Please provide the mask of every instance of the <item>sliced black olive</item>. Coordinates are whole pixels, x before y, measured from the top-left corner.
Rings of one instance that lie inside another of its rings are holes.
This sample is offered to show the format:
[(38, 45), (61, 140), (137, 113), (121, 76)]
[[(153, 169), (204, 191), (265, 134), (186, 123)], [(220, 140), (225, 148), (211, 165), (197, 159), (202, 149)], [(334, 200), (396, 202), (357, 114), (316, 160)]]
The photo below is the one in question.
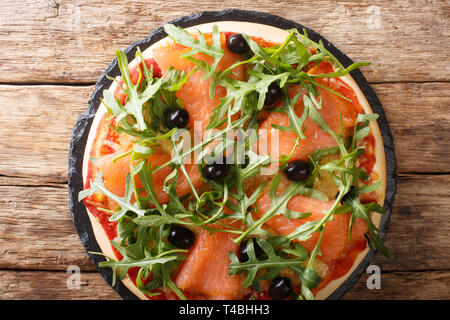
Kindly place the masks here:
[[(238, 257), (240, 262), (245, 262), (249, 260), (249, 258), (247, 250), (247, 245), (249, 240), (248, 240), (241, 243), (239, 249), (238, 253)], [(257, 243), (258, 242), (254, 241), (253, 242), (255, 254), (258, 260), (262, 260), (267, 259), (267, 256)]]
[(205, 168), (204, 169), (204, 174), (206, 178), (215, 181), (219, 181), (221, 180), (227, 175), (228, 171), (228, 166), (226, 162), (226, 158), (224, 158), (222, 162), (223, 163), (212, 162), (214, 163), (207, 164)]
[(285, 171), (286, 175), (289, 180), (299, 182), (304, 180), (309, 176), (310, 172), (310, 164), (307, 162), (299, 160), (295, 161), (293, 161), (288, 164), (284, 171)]
[(279, 98), (281, 94), (281, 90), (279, 86), (276, 82), (274, 82), (270, 84), (268, 88), (268, 91), (265, 98), (264, 105), (271, 105), (276, 102)]
[(233, 52), (238, 54), (242, 54), (246, 52), (250, 49), (248, 44), (244, 38), (241, 33), (235, 33), (237, 34), (230, 35), (227, 40), (227, 46), (229, 50)]
[(177, 109), (172, 109), (167, 112), (166, 115), (166, 125), (168, 129), (179, 128), (183, 128), (188, 124), (189, 120), (189, 114), (185, 109), (181, 108), (175, 108)]
[(274, 279), (273, 280), (268, 291), (270, 297), (274, 300), (280, 300), (285, 298), (289, 296), (293, 290), (293, 286), (292, 282), (289, 278), (285, 277), (278, 277)]
[(191, 247), (194, 244), (195, 240), (195, 235), (191, 230), (184, 227), (173, 225), (172, 224), (170, 231), (170, 233), (168, 237), (168, 241), (178, 248), (187, 249)]

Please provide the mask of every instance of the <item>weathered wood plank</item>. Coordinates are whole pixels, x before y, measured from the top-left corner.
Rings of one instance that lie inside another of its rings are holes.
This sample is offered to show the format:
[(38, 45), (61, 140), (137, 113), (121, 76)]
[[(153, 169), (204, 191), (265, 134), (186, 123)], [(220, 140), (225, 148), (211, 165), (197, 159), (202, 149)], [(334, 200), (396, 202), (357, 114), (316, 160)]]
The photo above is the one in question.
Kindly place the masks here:
[(450, 106), (450, 83), (427, 83), (421, 84), (399, 83), (397, 84), (378, 84), (373, 86), (383, 106), (393, 134), (398, 167), (398, 172), (450, 172), (450, 164), (447, 160), (450, 154), (450, 116), (448, 111)]
[(450, 189), (450, 176), (402, 175), (398, 179), (398, 189), (387, 237), (387, 244), (392, 250), (395, 259), (391, 261), (378, 254), (373, 263), (382, 266), (383, 270), (416, 270), (439, 269), (448, 269), (450, 265), (450, 222), (448, 218), (450, 211), (450, 202), (447, 197)]
[(4, 104), (0, 111), (0, 151), (0, 175), (18, 177), (26, 177), (35, 176), (46, 182), (67, 182), (67, 173), (68, 151), (72, 131), (79, 114), (87, 108), (87, 102), (93, 87), (24, 86), (0, 86), (0, 96)]
[(273, 13), (303, 24), (320, 33), (356, 61), (372, 61), (372, 66), (365, 68), (364, 73), (371, 82), (416, 81), (449, 81), (449, 57), (446, 50), (449, 46), (450, 25), (449, 20), (450, 7), (447, 1), (348, 1), (338, 3), (334, 0), (278, 1), (265, 0), (256, 2), (236, 0), (213, 2), (207, 0), (185, 1), (181, 7), (176, 0), (155, 1), (135, 1), (125, 4), (121, 0), (103, 1), (63, 1), (58, 0), (44, 1), (32, 0), (24, 1), (4, 0), (0, 9), (0, 82), (94, 82), (114, 56), (114, 51), (145, 37), (155, 28), (175, 18), (198, 11), (240, 8)]
[(448, 300), (450, 297), (450, 271), (426, 271), (424, 272), (407, 272), (381, 273), (381, 289), (373, 289), (371, 290), (367, 288), (367, 278), (371, 275), (365, 275), (361, 277), (360, 281), (345, 294), (343, 298), (345, 300), (397, 300), (419, 300), (423, 299), (434, 300)]
[[(1, 299), (92, 299), (121, 299), (119, 295), (106, 283), (100, 274), (81, 272), (80, 277), (80, 289), (67, 289), (68, 274), (64, 272), (24, 271), (3, 270), (0, 273), (0, 293)], [(368, 290), (366, 283), (367, 275), (362, 277), (358, 283), (346, 293), (343, 298), (347, 300), (378, 299), (449, 299), (450, 271), (433, 271), (431, 272), (407, 272), (381, 273), (381, 289)]]
[(69, 265), (76, 265), (83, 269), (96, 270), (82, 245), (72, 221), (68, 205), (68, 197), (67, 188), (37, 187), (22, 187), (0, 186), (0, 193), (3, 197), (0, 201), (0, 268), (29, 269), (45, 269), (66, 270)]
[(60, 300), (103, 299), (122, 299), (103, 278), (99, 273), (86, 273), (82, 272), (80, 275), (80, 289), (68, 289), (67, 282), (70, 274), (63, 272), (23, 271), (3, 270), (0, 273), (0, 298), (5, 300), (7, 299)]
[[(55, 86), (18, 86), (0, 85), (0, 98), (5, 107), (0, 110), (0, 168), (0, 176), (19, 177), (26, 178), (39, 184), (67, 182), (67, 163), (68, 149), (73, 126), (79, 114), (87, 108), (87, 102), (93, 87)], [(419, 83), (397, 84), (378, 84), (374, 86), (386, 112), (394, 137), (399, 172), (450, 172), (450, 162), (441, 160), (450, 157), (450, 116), (448, 112), (450, 98), (450, 83)]]
[[(27, 187), (23, 186), (4, 186), (0, 185), (0, 264), (0, 269), (66, 270), (68, 265), (78, 265), (83, 271), (91, 271), (95, 270), (82, 245), (75, 230), (68, 207), (67, 189), (44, 186)], [(450, 187), (450, 175), (435, 176), (408, 175), (399, 177), (399, 188), (386, 242), (396, 258), (391, 262), (378, 254), (374, 263), (380, 266), (383, 271), (433, 270), (448, 269), (450, 265), (450, 223), (448, 216), (450, 205), (448, 194)]]

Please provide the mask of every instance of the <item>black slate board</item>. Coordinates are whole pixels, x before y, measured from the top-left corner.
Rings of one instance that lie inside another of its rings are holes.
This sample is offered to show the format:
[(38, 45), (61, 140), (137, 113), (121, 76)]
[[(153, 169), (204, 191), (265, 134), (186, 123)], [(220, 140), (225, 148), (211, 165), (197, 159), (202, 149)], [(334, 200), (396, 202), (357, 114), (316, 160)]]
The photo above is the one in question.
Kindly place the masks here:
[[(103, 90), (108, 88), (112, 82), (105, 77), (109, 75), (115, 77), (121, 74), (115, 58), (108, 66), (98, 80), (88, 103), (88, 109), (79, 116), (74, 128), (70, 145), (68, 169), (68, 186), (70, 207), (75, 226), (83, 245), (99, 271), (106, 281), (112, 285), (112, 271), (108, 268), (99, 268), (98, 263), (106, 259), (101, 256), (88, 253), (101, 251), (95, 238), (87, 212), (83, 203), (78, 201), (78, 193), (83, 189), (82, 174), (82, 168), (84, 152), (90, 128), (96, 112), (99, 106)], [(316, 32), (295, 22), (281, 17), (266, 13), (244, 10), (230, 9), (228, 10), (199, 12), (170, 21), (170, 23), (185, 28), (204, 23), (219, 21), (242, 21), (260, 23), (284, 29), (296, 28), (300, 30), (306, 29), (309, 37), (316, 42), (321, 39), (325, 47), (346, 67), (354, 62)], [(352, 70), (351, 75), (363, 92), (373, 111), (379, 115), (378, 123), (381, 133), (385, 150), (387, 175), (385, 204), (386, 214), (383, 215), (380, 225), (380, 235), (385, 236), (388, 227), (396, 190), (396, 164), (392, 134), (380, 102), (372, 88), (359, 70)], [(372, 248), (357, 268), (339, 288), (327, 298), (329, 299), (338, 299), (357, 282), (375, 256), (376, 251)], [(143, 51), (151, 45), (166, 36), (163, 28), (159, 27), (147, 37), (130, 45), (125, 51), (129, 60), (134, 59), (137, 46)], [(124, 299), (137, 300), (138, 298), (118, 280), (113, 289)]]

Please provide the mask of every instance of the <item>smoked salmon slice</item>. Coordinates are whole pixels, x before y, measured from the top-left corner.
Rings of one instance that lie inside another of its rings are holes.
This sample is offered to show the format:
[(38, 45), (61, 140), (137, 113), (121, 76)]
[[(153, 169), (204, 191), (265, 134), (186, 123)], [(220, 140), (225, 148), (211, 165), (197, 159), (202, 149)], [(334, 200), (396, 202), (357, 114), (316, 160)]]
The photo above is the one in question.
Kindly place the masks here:
[[(267, 149), (262, 148), (259, 153), (268, 154), (275, 158), (281, 155), (289, 155), (293, 148), (298, 137), (296, 133), (291, 131), (283, 131), (273, 128), (272, 124), (283, 126), (288, 126), (290, 122), (287, 114), (278, 112), (270, 112), (259, 127), (259, 132), (261, 136), (260, 143), (261, 147), (267, 145)], [(334, 132), (338, 132), (340, 128), (340, 115), (341, 117), (345, 135), (345, 129), (353, 127), (356, 120), (357, 113), (352, 103), (323, 88), (318, 87), (319, 97), (322, 107), (319, 111), (322, 117)], [(292, 155), (291, 160), (307, 160), (309, 154), (318, 149), (330, 148), (336, 146), (336, 143), (332, 136), (321, 130), (319, 126), (308, 117), (304, 124), (306, 139), (301, 139)], [(317, 79), (316, 81), (336, 91), (341, 84), (335, 79)], [(330, 72), (326, 64), (321, 63), (317, 68), (310, 69), (307, 73), (314, 74)], [(300, 96), (294, 107), (297, 116), (301, 118), (304, 108), (303, 100)], [(293, 98), (299, 91), (299, 86), (288, 88), (288, 94)], [(272, 141), (275, 131), (280, 140)]]
[[(130, 171), (130, 156), (128, 156), (118, 159), (114, 162), (111, 160), (121, 153), (118, 152), (100, 157), (97, 161), (97, 166), (102, 173), (105, 187), (115, 194), (122, 197), (125, 193), (126, 176)], [(167, 165), (153, 174), (153, 182), (156, 195), (159, 203), (167, 203), (169, 200), (169, 196), (163, 189), (164, 182), (166, 178), (173, 170)], [(199, 187), (204, 183), (196, 164), (185, 164), (185, 168), (192, 183), (195, 188)], [(177, 195), (180, 196), (193, 192), (184, 174), (180, 172), (176, 189)], [(171, 159), (170, 155), (164, 152), (156, 152), (149, 157), (152, 169), (167, 162)], [(137, 188), (142, 188), (142, 184), (140, 182), (138, 177), (135, 177), (137, 186)]]
[[(287, 209), (299, 212), (309, 212), (313, 215), (303, 219), (289, 219), (282, 215), (275, 216), (268, 220), (264, 225), (276, 233), (287, 236), (293, 232), (299, 227), (309, 221), (316, 221), (322, 219), (325, 215), (324, 213), (332, 207), (333, 201), (323, 201), (305, 196), (297, 195), (288, 202)], [(320, 246), (321, 254), (320, 258), (325, 261), (330, 262), (340, 258), (348, 243), (348, 231), (350, 215), (349, 213), (341, 215), (335, 215), (333, 220), (326, 223), (324, 235)], [(352, 241), (364, 241), (364, 236), (367, 231), (364, 221), (357, 219), (353, 227), (352, 234)], [(260, 218), (267, 210), (270, 206), (270, 197), (266, 194), (260, 197), (257, 203), (257, 210), (254, 214), (255, 218)], [(317, 243), (319, 236), (318, 232), (309, 239), (300, 243), (311, 253)]]
[(207, 230), (202, 229), (197, 236), (195, 244), (190, 250), (189, 254), (182, 266), (175, 282), (177, 286), (181, 289), (194, 294), (217, 300), (226, 299), (235, 299), (239, 297), (241, 290), (241, 280), (240, 276), (229, 277), (229, 265), (230, 261), (228, 255), (230, 251), (237, 253), (238, 247), (232, 240), (232, 234), (225, 232), (216, 232), (210, 235)]
[[(210, 99), (209, 95), (210, 79), (203, 79), (204, 75), (203, 71), (196, 71), (189, 76), (188, 82), (183, 85), (177, 92), (176, 96), (181, 101), (183, 108), (187, 110), (190, 116), (188, 126), (193, 128), (195, 121), (201, 121), (201, 131), (195, 132), (202, 135), (208, 124), (213, 109), (220, 103), (220, 98), (226, 97), (226, 89), (217, 85), (214, 97)], [(153, 55), (164, 76), (166, 76), (170, 67), (180, 71), (184, 71), (187, 75), (194, 67), (194, 63), (181, 57), (192, 49), (178, 44), (172, 41), (165, 45), (153, 49)], [(221, 47), (224, 51), (224, 55), (219, 62), (216, 70), (223, 71), (235, 63), (240, 60), (240, 55), (234, 53), (229, 50), (226, 44), (226, 38), (224, 34), (221, 34)], [(238, 80), (244, 80), (246, 72), (245, 66), (241, 65), (233, 69), (234, 74), (231, 77)], [(214, 62), (212, 58), (202, 53), (194, 54), (194, 58), (205, 61), (211, 64)], [(207, 43), (211, 36), (210, 34), (205, 34)]]

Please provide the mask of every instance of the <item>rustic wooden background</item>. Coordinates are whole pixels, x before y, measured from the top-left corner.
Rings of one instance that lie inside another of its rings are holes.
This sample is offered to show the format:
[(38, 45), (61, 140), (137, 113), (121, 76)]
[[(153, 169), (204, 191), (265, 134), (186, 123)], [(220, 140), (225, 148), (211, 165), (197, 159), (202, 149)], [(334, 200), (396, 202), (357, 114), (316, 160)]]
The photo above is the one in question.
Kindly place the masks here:
[[(398, 166), (398, 189), (387, 240), (396, 260), (388, 261), (378, 254), (374, 262), (382, 268), (381, 290), (369, 290), (366, 286), (367, 274), (345, 295), (344, 299), (449, 299), (450, 267), (450, 80), (450, 3), (446, 1), (319, 1), (273, 0), (255, 1), (167, 0), (163, 1), (83, 0), (74, 1), (54, 0), (3, 0), (0, 9), (0, 179), (0, 299), (116, 299), (120, 298), (102, 278), (89, 259), (74, 228), (68, 206), (67, 181), (67, 156), (72, 129), (79, 113), (85, 110), (96, 79), (114, 57), (114, 51), (144, 37), (153, 29), (174, 18), (197, 11), (242, 8), (273, 13), (296, 21), (316, 30), (355, 60), (369, 60), (373, 65), (362, 70), (382, 102), (394, 136)], [(81, 289), (69, 290), (66, 285), (68, 265), (78, 265), (81, 269)]]

